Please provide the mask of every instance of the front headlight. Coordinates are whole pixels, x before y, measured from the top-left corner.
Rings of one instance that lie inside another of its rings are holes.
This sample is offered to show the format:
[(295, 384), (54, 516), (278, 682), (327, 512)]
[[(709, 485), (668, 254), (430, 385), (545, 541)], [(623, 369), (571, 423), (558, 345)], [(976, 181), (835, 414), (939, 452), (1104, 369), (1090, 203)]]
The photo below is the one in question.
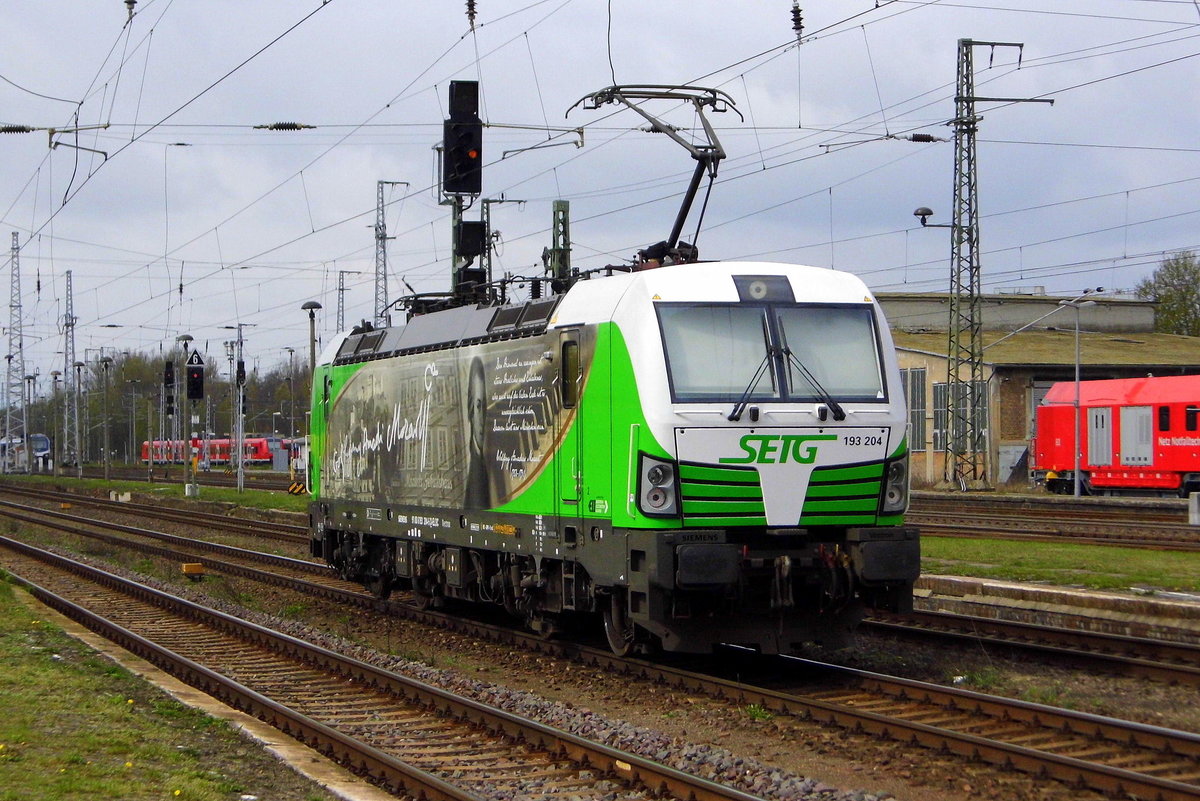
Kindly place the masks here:
[(653, 458), (642, 454), (639, 467), (638, 506), (642, 513), (651, 516), (675, 516), (678, 512), (676, 471), (673, 463)]
[(881, 514), (893, 514), (902, 513), (907, 509), (909, 496), (909, 459), (907, 451), (902, 457), (886, 462), (881, 502)]

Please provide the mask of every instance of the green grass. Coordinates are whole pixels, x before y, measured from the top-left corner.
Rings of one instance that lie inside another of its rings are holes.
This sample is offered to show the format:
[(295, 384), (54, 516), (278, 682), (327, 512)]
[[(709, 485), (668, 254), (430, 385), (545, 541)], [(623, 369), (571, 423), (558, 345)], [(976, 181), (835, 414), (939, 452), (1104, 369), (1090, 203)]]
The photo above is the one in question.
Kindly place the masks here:
[(226, 799), (243, 788), (211, 770), (213, 753), (178, 748), (178, 743), (195, 743), (197, 736), (239, 743), (238, 736), (224, 723), (175, 702), (65, 635), (58, 627), (37, 619), (34, 612), (16, 599), (11, 585), (0, 582), (0, 745), (0, 801), (68, 799)]
[(770, 721), (774, 718), (774, 714), (761, 705), (757, 704), (752, 704), (745, 707), (745, 711), (748, 717), (753, 721), (762, 722)]
[(922, 537), (922, 572), (1017, 581), (1034, 581), (1104, 590), (1128, 590), (1131, 586), (1179, 591), (1200, 591), (1200, 553), (1150, 550), (1091, 545), (1078, 545), (999, 540)]

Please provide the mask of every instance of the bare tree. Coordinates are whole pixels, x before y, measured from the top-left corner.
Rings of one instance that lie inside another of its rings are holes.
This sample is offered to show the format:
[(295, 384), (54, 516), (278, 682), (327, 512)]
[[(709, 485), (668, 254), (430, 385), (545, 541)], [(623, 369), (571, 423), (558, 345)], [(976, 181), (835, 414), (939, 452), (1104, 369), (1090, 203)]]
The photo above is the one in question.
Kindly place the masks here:
[(1151, 277), (1140, 282), (1135, 289), (1136, 295), (1140, 298), (1157, 302), (1155, 329), (1160, 332), (1200, 337), (1200, 264), (1192, 251), (1183, 251), (1165, 259)]

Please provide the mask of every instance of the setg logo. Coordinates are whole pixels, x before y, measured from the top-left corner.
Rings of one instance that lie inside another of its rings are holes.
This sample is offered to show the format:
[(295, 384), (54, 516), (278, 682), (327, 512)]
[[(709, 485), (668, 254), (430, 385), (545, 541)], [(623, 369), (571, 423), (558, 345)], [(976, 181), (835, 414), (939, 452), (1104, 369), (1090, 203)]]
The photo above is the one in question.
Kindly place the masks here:
[(728, 464), (745, 464), (749, 463), (768, 464), (781, 464), (791, 462), (802, 464), (809, 464), (815, 461), (818, 448), (815, 442), (837, 440), (837, 435), (798, 435), (786, 434), (782, 435), (750, 434), (742, 437), (739, 443), (745, 456), (719, 458), (719, 463)]

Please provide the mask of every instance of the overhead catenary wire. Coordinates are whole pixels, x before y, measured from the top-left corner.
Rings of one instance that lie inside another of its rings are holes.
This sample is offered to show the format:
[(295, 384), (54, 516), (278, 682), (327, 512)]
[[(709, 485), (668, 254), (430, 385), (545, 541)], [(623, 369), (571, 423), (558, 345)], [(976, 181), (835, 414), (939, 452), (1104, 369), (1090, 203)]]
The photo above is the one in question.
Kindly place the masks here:
[[(254, 261), (257, 261), (253, 258), (246, 260), (242, 260), (242, 263), (247, 266), (251, 266)], [(762, 157), (756, 159), (756, 162), (760, 162), (755, 164), (756, 170), (762, 166), (761, 162), (764, 160)], [(757, 136), (759, 132), (758, 126), (752, 126), (752, 133)], [(233, 255), (235, 259), (239, 258), (241, 256), (245, 254), (235, 253)], [(267, 251), (268, 255), (273, 252), (278, 252), (277, 250)], [(421, 226), (425, 226), (426, 224), (423, 220), (420, 224)], [(258, 267), (257, 263), (252, 265), (256, 268)], [(300, 180), (303, 181), (303, 175), (301, 175)], [(189, 273), (191, 272), (191, 268), (189, 266)], [(310, 229), (314, 226), (309, 225)], [(272, 244), (268, 242), (263, 244)], [(668, 181), (669, 179), (663, 179)], [(841, 205), (839, 202), (839, 206)], [(875, 113), (878, 114), (878, 112)]]

